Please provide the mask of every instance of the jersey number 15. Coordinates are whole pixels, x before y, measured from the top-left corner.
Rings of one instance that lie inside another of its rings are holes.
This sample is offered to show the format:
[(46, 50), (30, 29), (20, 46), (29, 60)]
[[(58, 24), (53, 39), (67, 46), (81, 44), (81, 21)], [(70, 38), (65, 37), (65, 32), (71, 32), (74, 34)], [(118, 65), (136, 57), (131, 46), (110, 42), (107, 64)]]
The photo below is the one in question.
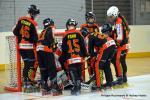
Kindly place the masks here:
[(68, 53), (79, 52), (80, 51), (80, 47), (78, 43), (79, 43), (79, 40), (78, 39), (74, 39), (72, 40), (68, 40), (67, 43), (69, 47)]

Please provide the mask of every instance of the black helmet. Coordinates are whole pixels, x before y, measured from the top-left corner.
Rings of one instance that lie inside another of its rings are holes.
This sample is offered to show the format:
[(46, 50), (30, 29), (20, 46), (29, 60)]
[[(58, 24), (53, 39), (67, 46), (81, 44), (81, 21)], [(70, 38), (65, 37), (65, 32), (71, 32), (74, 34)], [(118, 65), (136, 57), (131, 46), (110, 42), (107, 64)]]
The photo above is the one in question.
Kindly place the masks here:
[(30, 5), (28, 8), (28, 13), (32, 15), (35, 15), (40, 14), (40, 10), (35, 6), (37, 5)]
[(43, 22), (44, 28), (46, 28), (48, 26), (54, 26), (54, 21), (52, 19), (48, 18), (44, 19)]
[(106, 33), (107, 34), (111, 32), (112, 31), (112, 27), (111, 24), (107, 23), (105, 24), (103, 24), (101, 30), (101, 32), (105, 34)]
[(95, 14), (92, 12), (88, 12), (85, 14), (85, 18), (87, 22), (89, 18), (94, 18), (95, 21), (96, 19)]
[(73, 25), (76, 27), (77, 25), (77, 23), (74, 19), (70, 18), (72, 19), (68, 19), (66, 23), (66, 28), (68, 28), (68, 26)]

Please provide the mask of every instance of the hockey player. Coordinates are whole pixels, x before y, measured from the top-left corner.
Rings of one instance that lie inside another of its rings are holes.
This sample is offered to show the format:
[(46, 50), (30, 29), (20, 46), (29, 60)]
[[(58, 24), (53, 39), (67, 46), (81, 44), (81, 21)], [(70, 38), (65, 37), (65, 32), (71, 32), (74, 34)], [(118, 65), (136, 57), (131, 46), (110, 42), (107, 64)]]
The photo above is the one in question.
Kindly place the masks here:
[[(55, 62), (54, 51), (53, 49), (55, 45), (54, 36), (53, 38), (54, 21), (52, 19), (48, 18), (43, 21), (44, 28), (40, 35), (39, 34), (38, 40), (37, 49), (36, 47), (37, 52), (39, 65), (40, 69), (42, 84), (42, 91), (43, 95), (50, 94), (51, 90), (52, 90), (54, 96), (57, 95), (63, 94), (62, 93), (62, 89), (58, 86), (57, 81), (57, 72)], [(49, 88), (48, 83), (48, 79), (50, 80), (51, 84), (51, 85)]]
[(69, 75), (73, 83), (74, 84), (72, 90), (71, 88), (71, 93), (72, 95), (76, 95), (80, 94), (81, 84), (81, 68), (83, 61), (84, 57), (88, 56), (87, 55), (86, 48), (84, 42), (84, 40), (82, 36), (80, 31), (76, 30), (77, 22), (73, 19), (68, 19), (67, 23), (66, 21), (66, 26), (67, 30), (63, 39), (62, 44), (62, 55), (63, 57), (61, 58), (65, 58), (64, 62), (65, 61), (67, 62)]
[[(94, 13), (92, 12), (87, 12), (85, 15), (86, 23), (81, 25), (80, 28), (81, 31), (83, 28), (87, 28), (89, 32), (89, 33), (98, 32), (99, 32), (99, 27), (96, 23), (96, 17)], [(85, 38), (86, 37), (88, 36), (88, 32), (87, 34), (83, 32), (82, 34)]]
[[(108, 21), (113, 24), (114, 24), (114, 28), (113, 32), (111, 36), (115, 41), (117, 45), (117, 51), (115, 56), (113, 60), (112, 61), (115, 67), (117, 79), (114, 83), (115, 84), (122, 84), (123, 82), (127, 82), (127, 77), (126, 72), (127, 74), (126, 56), (128, 52), (129, 46), (129, 35), (130, 29), (126, 20), (123, 15), (119, 12), (119, 9), (115, 6), (110, 7), (107, 11), (107, 13)], [(121, 62), (121, 67), (120, 65)]]
[[(24, 62), (23, 77), (24, 88), (25, 90), (27, 89), (31, 89), (32, 86), (33, 88), (33, 83), (37, 67), (36, 65), (35, 67), (36, 59), (35, 48), (38, 38), (36, 27), (37, 27), (37, 22), (35, 20), (36, 16), (40, 13), (40, 10), (35, 6), (37, 5), (30, 5), (28, 9), (28, 14), (26, 16), (20, 17), (14, 29), (13, 30), (13, 34), (18, 38), (19, 50), (22, 58)], [(32, 92), (31, 90), (30, 92)]]
[[(96, 61), (94, 65), (95, 65), (94, 68), (96, 79), (96, 88), (92, 87), (92, 89), (100, 89), (104, 87), (110, 87), (112, 86), (112, 82), (113, 80), (111, 71), (110, 66), (110, 62), (115, 50), (116, 46), (115, 42), (112, 38), (108, 37), (108, 36), (111, 31), (111, 26), (108, 24), (104, 24), (102, 27), (102, 33), (104, 34), (102, 34), (98, 32), (91, 33), (89, 36), (89, 53), (91, 57), (92, 58), (96, 58)], [(103, 85), (103, 71), (104, 70), (106, 79), (106, 83), (107, 84)], [(94, 50), (95, 47), (96, 53)]]
[[(89, 34), (95, 32), (99, 32), (99, 27), (96, 23), (96, 17), (94, 13), (92, 12), (87, 12), (85, 15), (86, 23), (81, 25), (80, 28), (81, 32), (84, 37), (84, 38), (86, 45), (87, 51), (88, 49), (88, 40)], [(88, 69), (88, 71), (91, 78), (93, 74), (93, 69), (91, 65), (89, 64), (92, 62), (94, 62), (94, 59), (90, 59), (86, 62), (88, 62), (88, 66), (90, 66)], [(82, 75), (83, 73), (83, 79), (85, 77), (84, 74), (85, 76), (85, 71), (83, 71)], [(86, 32), (87, 31), (89, 32)]]

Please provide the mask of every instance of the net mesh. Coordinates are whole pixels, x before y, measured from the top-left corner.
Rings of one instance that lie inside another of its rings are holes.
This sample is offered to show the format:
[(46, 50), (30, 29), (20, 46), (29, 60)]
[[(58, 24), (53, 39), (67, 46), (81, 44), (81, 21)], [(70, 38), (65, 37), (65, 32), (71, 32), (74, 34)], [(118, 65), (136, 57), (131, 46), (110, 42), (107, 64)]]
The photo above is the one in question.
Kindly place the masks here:
[(7, 36), (6, 39), (6, 48), (8, 49), (5, 49), (9, 51), (6, 52), (6, 57), (7, 55), (6, 59), (7, 63), (5, 67), (6, 74), (8, 79), (7, 80), (6, 82), (7, 86), (13, 87), (17, 87), (17, 62), (16, 51), (17, 53), (16, 48), (16, 41), (15, 36)]

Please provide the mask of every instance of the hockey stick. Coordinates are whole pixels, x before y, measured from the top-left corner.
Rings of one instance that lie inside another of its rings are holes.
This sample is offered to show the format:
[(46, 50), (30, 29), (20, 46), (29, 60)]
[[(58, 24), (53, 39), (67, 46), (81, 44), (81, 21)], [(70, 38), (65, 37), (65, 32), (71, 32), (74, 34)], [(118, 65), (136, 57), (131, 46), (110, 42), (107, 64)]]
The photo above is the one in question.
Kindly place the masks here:
[(93, 74), (91, 78), (86, 82), (84, 83), (86, 84), (90, 84), (94, 79), (95, 81), (95, 74)]
[[(85, 62), (87, 66), (87, 62), (86, 62), (90, 57), (89, 55), (86, 59), (85, 57)], [(91, 67), (89, 66), (85, 67), (87, 68), (82, 69), (82, 72)]]

